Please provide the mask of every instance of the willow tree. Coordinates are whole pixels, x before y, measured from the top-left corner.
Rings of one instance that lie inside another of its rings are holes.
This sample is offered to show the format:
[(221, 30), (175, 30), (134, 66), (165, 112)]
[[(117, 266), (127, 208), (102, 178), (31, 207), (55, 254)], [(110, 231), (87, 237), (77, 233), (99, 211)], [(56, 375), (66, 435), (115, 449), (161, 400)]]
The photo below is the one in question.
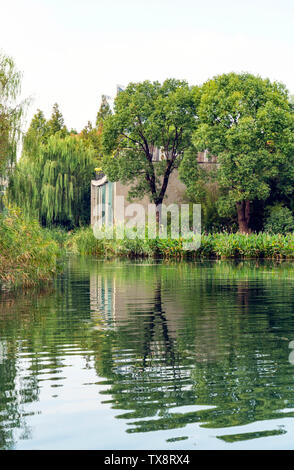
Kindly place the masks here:
[(28, 100), (23, 101), (19, 100), (21, 89), (21, 73), (17, 70), (14, 62), (12, 58), (0, 53), (0, 177), (4, 176), (7, 166), (11, 166), (15, 162), (17, 149), (17, 145), (21, 132), (21, 127), (22, 119), (26, 105), (28, 104)]
[(57, 224), (69, 227), (75, 226), (88, 222), (90, 211), (90, 182), (95, 165), (94, 151), (86, 147), (78, 136), (67, 136), (63, 139), (58, 134), (49, 137), (46, 143), (41, 143), (36, 151), (32, 154), (27, 151), (23, 154), (10, 181), (8, 193), (9, 200), (22, 207), (28, 215), (37, 216), (44, 225), (49, 225)]

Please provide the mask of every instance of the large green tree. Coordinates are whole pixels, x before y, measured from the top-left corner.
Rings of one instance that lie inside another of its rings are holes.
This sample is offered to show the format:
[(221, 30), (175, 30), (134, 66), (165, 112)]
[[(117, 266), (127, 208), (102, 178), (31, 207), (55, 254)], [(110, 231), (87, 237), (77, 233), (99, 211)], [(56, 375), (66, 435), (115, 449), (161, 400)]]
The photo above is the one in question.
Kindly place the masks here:
[[(179, 167), (185, 150), (191, 145), (191, 133), (196, 127), (194, 94), (198, 91), (188, 86), (187, 82), (168, 78), (164, 83), (145, 81), (141, 83), (131, 83), (115, 97), (114, 114), (107, 117), (104, 122), (102, 142), (105, 154), (102, 166), (110, 181), (121, 181), (126, 184), (132, 184), (129, 194), (129, 198), (141, 198), (145, 195), (158, 206), (162, 203), (166, 192), (170, 176), (175, 169)], [(157, 154), (160, 149), (161, 161), (156, 161), (155, 155)]]
[[(293, 134), (294, 126), (293, 113), (289, 101), (288, 92), (282, 84), (274, 82), (246, 73), (239, 74), (229, 73), (214, 78), (208, 81), (202, 86), (198, 104), (199, 125), (193, 135), (193, 143), (196, 150), (208, 150), (209, 154), (217, 156), (219, 164), (217, 178), (220, 189), (223, 194), (219, 201), (219, 208), (221, 213), (228, 213), (233, 207), (237, 211), (239, 228), (241, 232), (250, 232), (250, 219), (251, 203), (255, 200), (264, 200), (269, 197), (272, 182), (280, 183), (287, 174), (288, 192), (293, 191), (294, 173), (294, 147)], [(193, 187), (197, 181), (198, 170), (197, 163), (190, 152), (186, 155), (181, 172), (181, 176), (185, 183)]]

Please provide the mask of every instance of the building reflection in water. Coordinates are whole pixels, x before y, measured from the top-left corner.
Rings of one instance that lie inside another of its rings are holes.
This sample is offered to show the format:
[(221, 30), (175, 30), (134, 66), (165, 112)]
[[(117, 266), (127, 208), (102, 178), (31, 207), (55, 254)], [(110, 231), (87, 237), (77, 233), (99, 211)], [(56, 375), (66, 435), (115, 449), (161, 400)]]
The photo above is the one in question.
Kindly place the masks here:
[[(206, 427), (224, 427), (247, 424), (256, 420), (271, 419), (286, 415), (281, 412), (281, 397), (294, 404), (294, 388), (285, 388), (282, 384), (290, 372), (284, 348), (277, 349), (272, 337), (278, 324), (273, 303), (284, 297), (280, 286), (266, 279), (261, 283), (250, 283), (245, 275), (243, 280), (237, 267), (237, 278), (216, 279), (217, 270), (197, 273), (204, 277), (193, 276), (193, 271), (182, 272), (172, 267), (153, 266), (146, 277), (146, 270), (143, 265), (136, 267), (137, 275), (132, 277), (125, 267), (120, 275), (113, 271), (93, 271), (90, 278), (91, 310), (96, 328), (112, 330), (110, 355), (106, 358), (110, 367), (107, 372), (109, 388), (107, 392), (113, 397), (107, 402), (120, 411), (118, 418), (130, 420), (128, 432), (143, 432), (165, 429), (181, 428), (190, 423), (200, 423)], [(293, 329), (293, 322), (290, 318), (290, 310), (286, 307), (283, 326)], [(227, 439), (243, 440), (242, 434)], [(99, 364), (103, 356), (97, 359), (97, 372), (101, 371)], [(278, 430), (269, 430), (267, 435), (274, 435)], [(187, 411), (181, 412), (183, 405)]]
[[(100, 387), (97, 401), (106, 414), (110, 407), (117, 419), (123, 420), (128, 433), (150, 432), (174, 430), (166, 439), (185, 439), (193, 433), (196, 425), (220, 430), (220, 438), (229, 443), (258, 437), (275, 435), (281, 431), (271, 427), (272, 420), (294, 417), (294, 369), (291, 361), (294, 333), (294, 316), (293, 266), (264, 266), (260, 269), (249, 264), (219, 263), (154, 263), (134, 262), (118, 263), (77, 258), (69, 261), (67, 270), (51, 292), (3, 297), (0, 306), (0, 448), (13, 448), (20, 434), (24, 440), (30, 438), (28, 407), (37, 402), (37, 411), (45, 415), (49, 396), (58, 403), (60, 394), (71, 403), (73, 387), (77, 394), (76, 408), (93, 388), (93, 383)], [(225, 428), (257, 423), (269, 419), (263, 434), (257, 424), (255, 432), (233, 433), (232, 428), (227, 433)], [(85, 370), (89, 370), (94, 378), (92, 385), (82, 380)], [(103, 432), (103, 424), (97, 422), (97, 433)]]

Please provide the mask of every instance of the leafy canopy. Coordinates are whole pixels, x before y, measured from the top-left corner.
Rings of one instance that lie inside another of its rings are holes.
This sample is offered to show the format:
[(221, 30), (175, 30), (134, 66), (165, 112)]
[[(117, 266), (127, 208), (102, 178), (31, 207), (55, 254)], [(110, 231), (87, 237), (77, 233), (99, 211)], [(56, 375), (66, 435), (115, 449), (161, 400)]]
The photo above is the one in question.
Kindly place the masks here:
[(38, 146), (33, 148), (33, 152), (24, 151), (10, 180), (8, 191), (8, 199), (22, 208), (26, 214), (37, 217), (45, 225), (57, 224), (72, 227), (89, 221), (90, 205), (90, 194), (89, 185), (95, 165), (95, 159), (93, 150), (86, 147), (81, 139), (74, 135), (62, 138), (58, 132), (48, 137), (45, 142), (39, 142)]
[(102, 95), (101, 103), (96, 118), (96, 124), (94, 128), (90, 120), (80, 133), (80, 137), (84, 143), (87, 147), (91, 147), (95, 152), (97, 161), (97, 165), (101, 164), (103, 154), (102, 147), (102, 137), (104, 122), (106, 118), (112, 114), (110, 106), (105, 95)]
[[(280, 179), (282, 173), (289, 172), (294, 176), (293, 169), (294, 144), (293, 139), (294, 118), (288, 97), (288, 92), (282, 84), (274, 82), (246, 73), (239, 74), (231, 73), (218, 76), (202, 85), (198, 109), (199, 125), (193, 136), (193, 144), (198, 151), (208, 149), (210, 155), (217, 155), (219, 164), (217, 179), (220, 187), (224, 192), (224, 197), (220, 199), (220, 210), (226, 212), (231, 210), (232, 205), (245, 201), (257, 199), (266, 199), (270, 192), (270, 182), (274, 179)], [(192, 192), (198, 175), (198, 170), (190, 155), (187, 155), (181, 174), (184, 181)]]
[(52, 114), (50, 120), (46, 120), (43, 111), (38, 109), (36, 113), (33, 117), (29, 127), (24, 137), (23, 142), (23, 151), (28, 154), (32, 156), (38, 153), (38, 149), (41, 144), (45, 144), (48, 142), (48, 138), (53, 135), (57, 135), (62, 138), (70, 134), (69, 133), (64, 123), (64, 119), (62, 114), (57, 103), (53, 104)]
[(184, 151), (191, 145), (191, 133), (196, 127), (194, 89), (189, 88), (187, 82), (168, 78), (164, 83), (145, 81), (141, 83), (130, 83), (125, 90), (120, 92), (115, 99), (114, 114), (107, 117), (104, 123), (102, 140), (104, 155), (102, 166), (110, 181), (120, 181), (125, 184), (133, 184), (129, 193), (129, 199), (148, 195), (151, 201), (160, 204), (165, 194), (170, 174), (180, 165)]
[(294, 218), (292, 213), (290, 209), (284, 206), (280, 203), (276, 203), (272, 206), (267, 208), (267, 213), (268, 213), (267, 217), (265, 221), (264, 229), (266, 232), (278, 234), (278, 233), (285, 234), (289, 232), (294, 232)]
[(64, 137), (68, 135), (68, 131), (65, 125), (63, 116), (59, 109), (59, 106), (56, 102), (53, 106), (53, 109), (51, 118), (48, 122), (47, 124), (48, 130), (48, 134), (51, 135), (58, 133), (60, 134), (60, 136)]

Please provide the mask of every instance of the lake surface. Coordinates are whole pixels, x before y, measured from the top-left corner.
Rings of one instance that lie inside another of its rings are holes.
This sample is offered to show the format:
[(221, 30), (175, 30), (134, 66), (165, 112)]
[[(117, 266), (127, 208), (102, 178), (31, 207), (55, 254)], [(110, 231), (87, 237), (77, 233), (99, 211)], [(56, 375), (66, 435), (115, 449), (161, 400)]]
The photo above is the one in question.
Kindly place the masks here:
[(0, 449), (7, 449), (251, 449), (294, 449), (294, 264), (266, 262), (180, 262), (174, 263), (137, 261), (109, 261), (72, 257), (67, 262), (65, 271), (52, 287), (43, 290), (1, 294), (0, 300)]

